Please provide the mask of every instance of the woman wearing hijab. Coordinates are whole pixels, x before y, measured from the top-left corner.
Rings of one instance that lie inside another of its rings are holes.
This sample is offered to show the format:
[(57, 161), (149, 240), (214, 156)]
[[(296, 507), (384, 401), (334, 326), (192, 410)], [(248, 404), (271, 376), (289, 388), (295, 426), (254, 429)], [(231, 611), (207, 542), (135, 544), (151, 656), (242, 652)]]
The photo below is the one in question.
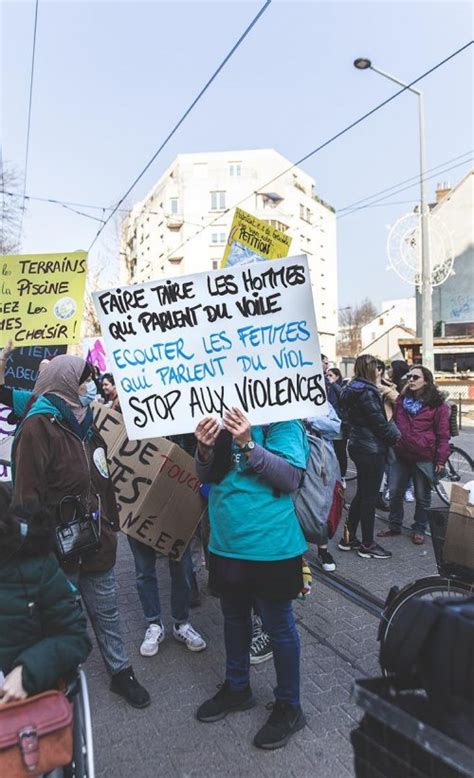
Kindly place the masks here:
[(148, 693), (136, 680), (127, 655), (121, 634), (117, 603), (114, 571), (119, 523), (113, 485), (108, 473), (105, 443), (94, 426), (90, 404), (97, 394), (90, 367), (81, 357), (62, 355), (56, 357), (42, 369), (36, 381), (33, 393), (11, 390), (11, 404), (16, 415), (21, 418), (12, 449), (12, 469), (14, 484), (14, 505), (47, 507), (56, 511), (64, 497), (76, 497), (89, 513), (101, 512), (99, 548), (63, 565), (68, 577), (79, 585), (105, 664), (112, 677), (110, 689), (122, 696), (134, 707), (144, 707), (151, 702)]

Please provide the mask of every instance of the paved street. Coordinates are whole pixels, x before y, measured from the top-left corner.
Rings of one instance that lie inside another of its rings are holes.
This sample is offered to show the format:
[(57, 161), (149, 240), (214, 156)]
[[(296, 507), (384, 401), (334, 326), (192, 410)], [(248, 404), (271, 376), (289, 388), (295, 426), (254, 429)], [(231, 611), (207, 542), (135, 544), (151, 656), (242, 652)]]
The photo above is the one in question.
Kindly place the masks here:
[[(214, 724), (201, 724), (194, 717), (196, 706), (215, 691), (223, 676), (224, 659), (221, 618), (218, 600), (206, 595), (201, 606), (192, 612), (192, 621), (208, 641), (208, 650), (194, 655), (168, 635), (156, 658), (141, 658), (138, 649), (145, 627), (135, 587), (132, 557), (125, 539), (121, 537), (117, 574), (124, 631), (135, 671), (152, 695), (152, 706), (142, 711), (133, 710), (108, 690), (108, 680), (96, 647), (86, 666), (91, 691), (95, 739), (97, 775), (101, 778), (153, 778), (163, 776), (250, 776), (340, 777), (353, 775), (350, 733), (359, 717), (359, 710), (350, 702), (350, 690), (354, 678), (378, 675), (377, 619), (325, 586), (319, 585), (308, 600), (295, 606), (302, 642), (302, 701), (309, 725), (291, 740), (285, 749), (272, 753), (260, 752), (251, 745), (252, 737), (268, 715), (264, 705), (272, 700), (273, 664), (268, 662), (252, 670), (252, 683), (259, 705), (248, 712), (236, 714)], [(429, 543), (422, 547), (414, 546), (407, 535), (387, 541), (385, 545), (394, 552), (390, 561), (362, 560), (356, 555), (334, 551), (340, 575), (359, 582), (382, 599), (394, 583), (399, 585), (436, 572), (432, 550)], [(166, 562), (160, 559), (159, 567), (165, 624), (169, 630), (169, 579)], [(473, 430), (469, 430), (455, 441), (472, 452)], [(206, 576), (202, 570), (199, 580), (205, 590)]]

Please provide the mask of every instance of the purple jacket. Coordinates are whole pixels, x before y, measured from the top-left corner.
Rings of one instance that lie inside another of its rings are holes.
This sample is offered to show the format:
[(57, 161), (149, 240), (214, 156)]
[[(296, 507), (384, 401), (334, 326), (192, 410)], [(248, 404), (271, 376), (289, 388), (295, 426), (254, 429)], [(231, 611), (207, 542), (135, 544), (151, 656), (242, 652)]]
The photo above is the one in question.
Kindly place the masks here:
[(449, 406), (445, 403), (435, 408), (426, 405), (416, 416), (410, 415), (403, 407), (403, 398), (399, 396), (396, 402), (393, 418), (401, 434), (401, 439), (395, 444), (395, 451), (400, 458), (411, 462), (420, 461), (426, 461), (431, 462), (435, 465), (444, 465), (450, 453), (449, 442), (450, 438), (449, 427), (449, 419), (450, 411)]

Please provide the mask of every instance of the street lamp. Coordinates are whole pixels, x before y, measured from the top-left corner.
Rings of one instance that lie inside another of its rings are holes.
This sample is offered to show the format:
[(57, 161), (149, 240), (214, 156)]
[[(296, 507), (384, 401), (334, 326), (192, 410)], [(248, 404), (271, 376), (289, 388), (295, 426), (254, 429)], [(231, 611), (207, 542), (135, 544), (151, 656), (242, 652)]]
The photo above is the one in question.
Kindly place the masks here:
[(433, 316), (432, 309), (432, 294), (429, 234), (429, 211), (425, 195), (425, 179), (426, 163), (425, 138), (424, 105), (422, 92), (387, 73), (373, 66), (371, 60), (367, 58), (357, 58), (353, 63), (355, 68), (359, 70), (365, 70), (369, 69), (395, 83), (407, 89), (418, 96), (419, 114), (419, 147), (420, 169), (420, 204), (421, 226), (421, 269), (422, 335), (423, 364), (434, 372)]

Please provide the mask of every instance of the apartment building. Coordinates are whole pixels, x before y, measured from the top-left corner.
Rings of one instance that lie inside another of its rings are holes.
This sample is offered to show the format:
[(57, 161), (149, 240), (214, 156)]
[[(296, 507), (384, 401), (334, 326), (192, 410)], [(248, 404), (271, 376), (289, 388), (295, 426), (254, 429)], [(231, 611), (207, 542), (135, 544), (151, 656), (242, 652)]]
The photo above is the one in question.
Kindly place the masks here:
[(323, 351), (334, 359), (337, 328), (337, 272), (336, 223), (334, 209), (316, 194), (314, 179), (273, 149), (179, 154), (146, 197), (134, 206), (122, 224), (121, 245), (121, 282), (126, 284), (211, 270), (219, 267), (236, 205), (292, 236), (290, 255), (307, 254), (310, 264), (314, 300)]

